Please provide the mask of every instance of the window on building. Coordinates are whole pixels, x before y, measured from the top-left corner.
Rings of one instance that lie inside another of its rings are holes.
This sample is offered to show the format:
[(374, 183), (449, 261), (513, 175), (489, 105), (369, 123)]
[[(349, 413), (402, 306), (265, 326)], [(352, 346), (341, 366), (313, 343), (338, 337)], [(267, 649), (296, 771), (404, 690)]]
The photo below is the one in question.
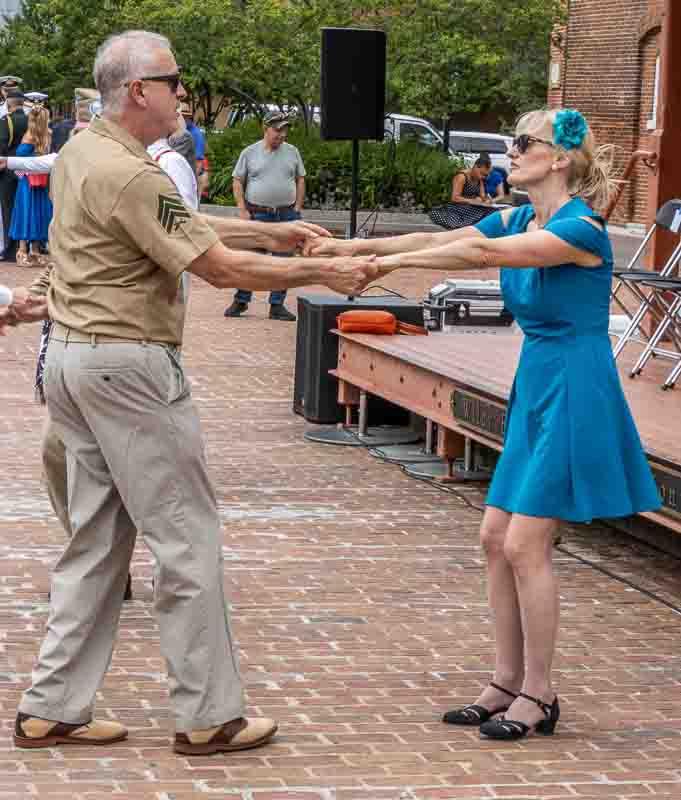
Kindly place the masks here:
[(561, 82), (561, 65), (559, 61), (552, 61), (550, 65), (550, 82), (552, 86), (559, 86)]
[(657, 113), (659, 97), (660, 67), (660, 56), (658, 55), (656, 60), (652, 109), (651, 117), (649, 119), (646, 126), (648, 130), (653, 130), (657, 129)]

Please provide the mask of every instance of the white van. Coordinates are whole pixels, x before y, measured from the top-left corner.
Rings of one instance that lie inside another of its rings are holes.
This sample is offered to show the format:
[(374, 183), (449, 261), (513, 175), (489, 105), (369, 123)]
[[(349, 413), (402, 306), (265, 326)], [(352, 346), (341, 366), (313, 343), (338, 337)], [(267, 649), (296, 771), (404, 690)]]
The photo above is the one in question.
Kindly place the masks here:
[[(489, 154), (493, 167), (500, 167), (508, 173), (510, 169), (510, 162), (508, 151), (512, 144), (512, 137), (499, 134), (470, 131), (449, 131), (449, 156), (462, 158), (468, 167), (484, 152)], [(424, 119), (404, 114), (391, 114), (385, 117), (385, 138), (396, 141), (411, 139), (423, 145), (443, 150), (443, 134)]]

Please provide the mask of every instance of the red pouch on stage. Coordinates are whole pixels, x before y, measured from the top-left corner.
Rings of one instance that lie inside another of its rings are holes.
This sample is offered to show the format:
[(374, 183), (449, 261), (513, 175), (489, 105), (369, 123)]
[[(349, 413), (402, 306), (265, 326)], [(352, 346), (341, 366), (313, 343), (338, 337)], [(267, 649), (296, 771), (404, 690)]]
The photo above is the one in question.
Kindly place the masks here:
[(48, 173), (40, 173), (30, 174), (27, 175), (29, 186), (33, 188), (46, 188), (48, 185)]
[(387, 311), (364, 309), (355, 309), (343, 312), (337, 316), (337, 325), (339, 330), (346, 333), (367, 333), (389, 335), (400, 333), (411, 335), (427, 335), (427, 330), (420, 326), (399, 322), (393, 313)]
[(364, 309), (356, 309), (343, 312), (337, 316), (337, 326), (341, 332), (352, 333), (395, 334), (397, 330), (397, 320), (394, 314), (385, 311)]

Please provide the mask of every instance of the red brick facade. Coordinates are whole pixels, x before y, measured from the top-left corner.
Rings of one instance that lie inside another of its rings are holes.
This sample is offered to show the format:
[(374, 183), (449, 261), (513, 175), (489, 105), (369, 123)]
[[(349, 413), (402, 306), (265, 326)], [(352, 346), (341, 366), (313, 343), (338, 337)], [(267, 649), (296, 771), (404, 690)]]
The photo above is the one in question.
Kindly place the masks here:
[[(623, 169), (631, 153), (639, 149), (647, 149), (651, 132), (659, 122), (654, 103), (656, 80), (656, 66), (659, 55), (663, 0), (571, 0), (566, 28), (557, 28), (552, 37), (548, 100), (550, 106), (564, 105), (577, 108), (587, 115), (599, 143), (610, 143), (616, 146), (618, 169)], [(612, 222), (644, 224), (649, 173), (640, 165), (614, 213)]]

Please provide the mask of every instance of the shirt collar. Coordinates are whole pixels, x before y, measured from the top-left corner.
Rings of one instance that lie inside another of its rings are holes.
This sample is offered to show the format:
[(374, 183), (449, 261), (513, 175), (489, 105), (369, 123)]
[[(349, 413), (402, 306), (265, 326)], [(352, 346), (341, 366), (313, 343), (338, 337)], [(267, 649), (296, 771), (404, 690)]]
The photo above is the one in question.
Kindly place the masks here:
[(93, 133), (113, 140), (123, 145), (127, 149), (135, 155), (142, 158), (148, 158), (148, 154), (143, 144), (120, 126), (110, 120), (105, 119), (101, 117), (94, 117), (91, 122), (88, 130)]

